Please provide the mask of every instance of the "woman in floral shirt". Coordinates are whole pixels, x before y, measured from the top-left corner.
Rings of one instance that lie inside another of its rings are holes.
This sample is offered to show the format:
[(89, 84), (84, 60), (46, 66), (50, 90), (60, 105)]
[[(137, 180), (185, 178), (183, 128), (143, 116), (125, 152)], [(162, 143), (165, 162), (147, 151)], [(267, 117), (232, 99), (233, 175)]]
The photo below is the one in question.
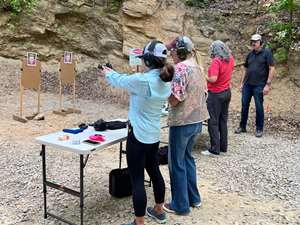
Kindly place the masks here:
[(175, 64), (175, 73), (171, 85), (172, 93), (169, 99), (170, 107), (169, 118), (168, 122), (170, 127), (169, 136), (169, 165), (171, 184), (172, 199), (169, 204), (164, 204), (164, 210), (170, 213), (187, 214), (190, 212), (190, 206), (196, 207), (200, 207), (201, 203), (201, 198), (198, 190), (197, 183), (196, 167), (192, 152), (195, 137), (202, 129), (202, 122), (208, 118), (208, 112), (206, 107), (205, 88), (205, 80), (200, 68), (194, 58), (192, 57), (193, 45), (192, 41), (187, 36), (177, 38), (170, 44), (166, 47), (171, 51), (171, 55)]

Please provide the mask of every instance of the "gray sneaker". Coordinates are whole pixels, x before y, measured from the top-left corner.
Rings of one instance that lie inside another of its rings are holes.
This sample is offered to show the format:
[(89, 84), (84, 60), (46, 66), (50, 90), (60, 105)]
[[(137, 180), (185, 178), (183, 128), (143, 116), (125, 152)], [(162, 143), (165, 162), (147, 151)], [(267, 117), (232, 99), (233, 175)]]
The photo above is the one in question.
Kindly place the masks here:
[(239, 127), (233, 132), (236, 134), (246, 133), (246, 131), (247, 133), (246, 128)]
[(137, 225), (134, 220), (133, 222), (125, 224), (120, 224), (123, 225)]
[(258, 137), (258, 138), (263, 136), (263, 131), (261, 130), (257, 130), (255, 136)]
[(166, 214), (167, 213), (163, 212), (160, 214), (155, 211), (153, 207), (148, 207), (146, 210), (148, 216), (154, 219), (157, 223), (162, 224), (166, 223), (167, 221)]

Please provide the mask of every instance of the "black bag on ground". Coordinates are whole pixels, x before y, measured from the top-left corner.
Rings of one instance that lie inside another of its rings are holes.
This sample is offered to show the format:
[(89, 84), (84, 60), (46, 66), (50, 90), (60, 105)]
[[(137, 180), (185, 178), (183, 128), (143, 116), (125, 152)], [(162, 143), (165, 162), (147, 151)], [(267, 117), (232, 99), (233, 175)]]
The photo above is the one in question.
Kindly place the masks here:
[(164, 146), (160, 147), (158, 151), (159, 163), (161, 165), (167, 165), (168, 163), (168, 146)]
[(113, 196), (119, 198), (130, 196), (132, 193), (132, 187), (130, 178), (128, 168), (124, 168), (120, 169), (116, 169), (112, 170), (109, 174), (109, 193)]

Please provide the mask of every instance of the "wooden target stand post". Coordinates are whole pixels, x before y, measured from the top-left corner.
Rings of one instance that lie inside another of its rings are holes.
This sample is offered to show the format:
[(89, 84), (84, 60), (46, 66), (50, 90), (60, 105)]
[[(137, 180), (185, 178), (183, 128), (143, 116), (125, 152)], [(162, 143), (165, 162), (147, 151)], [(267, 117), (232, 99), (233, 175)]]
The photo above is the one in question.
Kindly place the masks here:
[[(40, 61), (36, 60), (36, 65), (34, 66), (30, 66), (27, 64), (27, 60), (26, 58), (22, 60), (21, 65), (20, 87), (20, 104), (19, 115), (13, 115), (13, 119), (20, 122), (25, 123), (29, 120), (31, 120), (40, 113), (40, 96), (41, 86), (40, 88), (41, 80), (41, 65)], [(37, 91), (38, 96), (37, 101), (37, 112), (30, 116), (24, 117), (23, 116), (23, 99), (24, 91), (25, 89), (29, 89), (35, 91)]]
[[(59, 110), (54, 110), (53, 113), (56, 114), (64, 116), (74, 113), (80, 114), (81, 112), (80, 110), (76, 109), (75, 104), (75, 83), (76, 69), (75, 62), (76, 61), (72, 60), (72, 63), (65, 63), (64, 61), (64, 57), (62, 57), (60, 61), (59, 78)], [(72, 85), (73, 87), (73, 101), (72, 99), (73, 108), (63, 109), (63, 96), (62, 91), (63, 85)]]

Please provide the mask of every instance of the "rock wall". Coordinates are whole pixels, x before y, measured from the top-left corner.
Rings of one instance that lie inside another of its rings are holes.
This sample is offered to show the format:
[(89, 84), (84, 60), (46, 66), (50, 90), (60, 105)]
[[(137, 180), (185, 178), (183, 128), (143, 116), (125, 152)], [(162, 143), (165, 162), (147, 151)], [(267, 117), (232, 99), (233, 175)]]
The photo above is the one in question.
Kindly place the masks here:
[[(82, 98), (101, 98), (105, 96), (109, 98), (122, 99), (123, 102), (127, 103), (127, 94), (121, 91), (107, 87), (102, 78), (98, 78), (96, 74), (96, 66), (100, 63), (111, 62), (115, 68), (125, 71), (129, 71), (128, 60), (128, 50), (132, 47), (142, 47), (151, 39), (159, 39), (166, 42), (181, 34), (189, 34), (195, 42), (196, 46), (206, 55), (211, 40), (203, 35), (193, 21), (193, 17), (187, 14), (185, 6), (178, 0), (173, 1), (151, 0), (147, 1), (137, 0), (124, 1), (119, 13), (110, 13), (105, 0), (38, 0), (39, 4), (30, 16), (13, 17), (7, 12), (0, 12), (0, 56), (7, 58), (18, 60), (26, 55), (26, 52), (31, 51), (37, 52), (43, 68), (42, 79), (43, 83), (42, 87), (43, 91), (58, 92), (58, 59), (62, 56), (64, 51), (72, 51), (77, 59), (78, 79), (78, 96)], [(14, 88), (18, 87), (18, 74), (13, 68), (12, 79), (16, 81), (11, 84)], [(69, 88), (65, 88), (67, 93)]]
[(158, 39), (166, 43), (170, 41), (180, 34), (188, 34), (195, 43), (195, 46), (205, 55), (207, 55), (207, 51), (210, 44), (211, 40), (203, 36), (199, 28), (195, 24), (192, 17), (188, 16), (188, 15), (183, 4), (171, 4), (167, 1), (150, 0), (145, 3), (145, 1), (139, 0), (140, 1), (130, 0), (124, 3), (122, 10), (123, 14), (122, 18), (123, 24), (123, 54), (127, 54), (129, 48), (136, 47), (143, 47), (143, 45), (151, 39)]
[[(58, 74), (58, 60), (62, 55), (64, 51), (73, 51), (76, 57), (79, 76), (78, 83), (82, 85), (81, 89), (85, 90), (87, 82), (94, 82), (98, 79), (96, 75), (96, 66), (100, 63), (111, 62), (114, 67), (123, 71), (130, 71), (128, 64), (128, 49), (134, 47), (142, 47), (151, 39), (157, 39), (167, 42), (179, 35), (184, 34), (190, 36), (203, 57), (204, 65), (208, 60), (207, 53), (211, 42), (216, 39), (221, 39), (229, 45), (236, 60), (236, 65), (242, 65), (244, 58), (249, 49), (249, 39), (252, 34), (258, 31), (266, 36), (271, 35), (266, 25), (272, 15), (263, 13), (255, 14), (264, 8), (264, 4), (256, 9), (255, 1), (237, 0), (213, 0), (208, 7), (203, 9), (186, 7), (181, 0), (124, 0), (123, 4), (118, 13), (111, 13), (107, 4), (108, 0), (39, 0), (36, 8), (30, 16), (13, 17), (7, 12), (0, 12), (0, 56), (17, 60), (25, 56), (26, 52), (31, 51), (38, 52), (39, 58), (42, 62), (45, 78), (44, 90), (51, 91), (57, 91), (48, 87), (48, 83), (55, 81), (53, 86), (56, 86)], [(299, 75), (297, 66), (300, 58), (294, 57), (295, 61), (290, 61), (289, 65), (292, 79), (297, 83)], [(124, 92), (111, 90), (109, 96), (124, 98)], [(98, 91), (96, 87), (88, 92)], [(240, 82), (235, 78), (234, 83)], [(264, 1), (267, 5), (269, 1)]]
[(86, 58), (98, 60), (104, 60), (108, 58), (122, 58), (121, 52), (122, 46), (122, 34), (118, 16), (109, 14), (105, 12), (104, 1), (97, 0), (95, 4), (91, 4), (87, 1), (79, 0), (75, 1), (47, 0), (40, 0), (38, 6), (33, 12), (31, 16), (22, 16), (17, 18), (11, 17), (9, 13), (1, 12), (0, 21), (0, 55), (5, 57), (18, 59), (26, 54), (27, 51), (34, 51), (38, 52), (40, 61), (49, 61), (58, 59), (62, 55), (64, 51), (72, 51), (78, 56), (78, 60)]
[[(65, 50), (73, 51), (78, 58), (78, 62), (83, 62), (82, 68), (90, 67), (91, 65), (95, 66), (97, 62), (111, 61), (120, 68), (127, 64), (128, 49), (132, 47), (143, 47), (145, 43), (152, 39), (159, 39), (166, 42), (181, 34), (188, 34), (195, 43), (196, 47), (205, 55), (211, 42), (212, 34), (216, 36), (214, 28), (210, 26), (207, 28), (201, 24), (197, 20), (201, 11), (189, 11), (180, 0), (130, 0), (124, 1), (122, 8), (118, 14), (109, 13), (106, 7), (106, 0), (69, 0), (65, 1), (59, 0), (38, 0), (39, 4), (30, 16), (23, 15), (19, 17), (13, 17), (7, 12), (1, 12), (0, 19), (0, 56), (15, 59), (19, 59), (25, 56), (26, 52), (31, 51), (38, 52), (40, 60), (52, 64), (62, 55)], [(224, 32), (219, 32), (219, 37), (226, 35)]]
[(298, 51), (294, 51), (290, 52), (289, 57), (288, 64), (290, 77), (293, 82), (300, 88), (300, 48)]
[(231, 48), (236, 58), (243, 60), (245, 54), (249, 49), (249, 37), (259, 29), (268, 33), (264, 26), (269, 19), (270, 15), (254, 16), (256, 8), (252, 1), (238, 0), (218, 0), (212, 1), (208, 8), (203, 9), (186, 7), (181, 0), (125, 0), (119, 13), (111, 13), (107, 7), (107, 0), (39, 0), (36, 8), (30, 16), (23, 15), (19, 17), (13, 17), (7, 12), (0, 12), (0, 56), (16, 59), (23, 58), (27, 51), (35, 51), (39, 53), (39, 58), (45, 62), (54, 63), (62, 54), (66, 50), (74, 52), (83, 68), (94, 66), (99, 62), (110, 61), (119, 68), (126, 67), (127, 61), (128, 49), (132, 47), (143, 47), (145, 43), (154, 38), (167, 42), (181, 34), (185, 34), (191, 37), (197, 48), (204, 57), (212, 40), (220, 39), (226, 42)]

